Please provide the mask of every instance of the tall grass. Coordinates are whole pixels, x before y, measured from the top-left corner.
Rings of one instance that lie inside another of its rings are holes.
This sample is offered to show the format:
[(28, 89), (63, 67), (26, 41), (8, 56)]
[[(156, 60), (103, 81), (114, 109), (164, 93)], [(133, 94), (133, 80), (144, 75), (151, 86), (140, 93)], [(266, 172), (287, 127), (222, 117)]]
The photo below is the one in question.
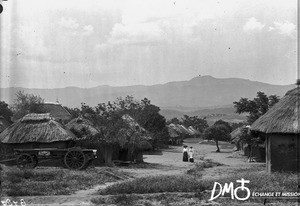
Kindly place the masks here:
[(164, 175), (165, 176), (152, 176), (139, 178), (129, 181), (118, 183), (110, 186), (103, 190), (99, 190), (99, 194), (105, 195), (106, 194), (130, 194), (134, 193), (139, 194), (153, 193), (170, 192), (191, 192), (202, 191), (206, 188), (205, 183), (200, 180), (189, 175), (172, 176), (168, 176)]
[[(13, 196), (31, 196), (54, 195), (66, 195), (71, 194), (78, 190), (86, 189), (98, 184), (103, 184), (106, 182), (111, 182), (116, 180), (117, 178), (104, 172), (106, 170), (99, 170), (91, 168), (84, 171), (79, 171), (57, 168), (49, 168), (29, 170), (20, 170), (15, 167), (6, 167), (3, 173), (3, 179), (4, 181), (2, 185), (3, 193), (2, 195)], [(119, 173), (112, 169), (108, 169), (110, 173)]]

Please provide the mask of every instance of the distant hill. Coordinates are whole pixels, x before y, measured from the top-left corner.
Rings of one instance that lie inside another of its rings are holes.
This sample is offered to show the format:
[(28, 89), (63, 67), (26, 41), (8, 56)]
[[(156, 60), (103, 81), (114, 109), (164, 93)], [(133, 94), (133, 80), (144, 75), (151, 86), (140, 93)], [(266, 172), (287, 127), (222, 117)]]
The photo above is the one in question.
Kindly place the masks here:
[(273, 85), (244, 79), (234, 78), (226, 78), (222, 79), (209, 76), (199, 76), (187, 81), (170, 82), (165, 84), (160, 84), (149, 86), (142, 86), (142, 85), (118, 87), (106, 86), (101, 86), (90, 88), (69, 87), (56, 89), (37, 89), (17, 88), (13, 87), (0, 89), (0, 99), (10, 104), (11, 104), (17, 91), (23, 90), (27, 93), (32, 93), (40, 96), (45, 99), (46, 102), (54, 102), (57, 100), (62, 104), (69, 107), (80, 107), (81, 102), (84, 102), (91, 106), (95, 106), (99, 103), (111, 101), (120, 96), (132, 95), (137, 99), (147, 98), (151, 100), (152, 103), (159, 106), (165, 110), (164, 112), (167, 116), (169, 110), (176, 110), (178, 114), (183, 111), (189, 111), (198, 114), (197, 110), (201, 109), (201, 114), (205, 113), (204, 107), (211, 108), (218, 107), (220, 108), (224, 105), (232, 105), (232, 101), (238, 101), (241, 97), (254, 98), (258, 91), (262, 91), (269, 95), (274, 94), (282, 96), (289, 90), (295, 87), (295, 85)]

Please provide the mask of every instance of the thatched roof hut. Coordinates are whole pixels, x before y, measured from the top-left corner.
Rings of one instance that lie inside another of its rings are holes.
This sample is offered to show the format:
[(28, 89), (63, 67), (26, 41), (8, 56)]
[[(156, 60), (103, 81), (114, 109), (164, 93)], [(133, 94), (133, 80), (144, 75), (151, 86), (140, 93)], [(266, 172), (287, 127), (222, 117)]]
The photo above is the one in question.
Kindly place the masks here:
[(0, 135), (0, 142), (9, 144), (30, 143), (36, 142), (41, 143), (46, 143), (71, 140), (76, 138), (73, 133), (69, 131), (66, 127), (52, 119), (49, 113), (39, 114), (32, 113), (28, 114), (4, 130)]
[(260, 132), (268, 134), (275, 133), (296, 134), (300, 134), (300, 128), (299, 124), (300, 116), (300, 87), (294, 89), (287, 92), (285, 96), (266, 113), (257, 120), (251, 125), (251, 130)]
[(43, 103), (42, 106), (44, 112), (46, 113), (50, 113), (53, 118), (58, 121), (66, 121), (70, 120), (72, 116), (71, 115), (61, 104), (57, 103)]
[(300, 131), (299, 123), (300, 117), (300, 87), (295, 88), (295, 89), (288, 91), (284, 97), (267, 112), (253, 123), (251, 126), (251, 130), (266, 138), (266, 153), (267, 171), (299, 171), (299, 159), (298, 159), (300, 147), (299, 145)]
[(91, 121), (87, 119), (82, 117), (72, 119), (70, 122), (69, 121), (66, 125), (67, 128), (76, 133), (79, 134), (81, 139), (85, 139), (88, 136), (94, 136), (99, 133), (99, 130), (95, 127)]
[(123, 131), (124, 132), (128, 134), (126, 135), (132, 135), (129, 141), (129, 143), (131, 143), (135, 144), (135, 147), (140, 150), (145, 150), (153, 148), (150, 142), (152, 139), (148, 131), (138, 124), (130, 115), (126, 114), (122, 116), (122, 119), (128, 124), (129, 128)]

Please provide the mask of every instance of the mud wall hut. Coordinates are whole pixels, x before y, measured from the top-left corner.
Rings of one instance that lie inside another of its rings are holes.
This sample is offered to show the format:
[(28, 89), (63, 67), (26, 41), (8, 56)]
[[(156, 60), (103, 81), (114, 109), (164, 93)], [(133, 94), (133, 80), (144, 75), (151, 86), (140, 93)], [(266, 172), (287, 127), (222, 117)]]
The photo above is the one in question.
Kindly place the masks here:
[(299, 86), (294, 89), (287, 92), (285, 96), (266, 113), (257, 120), (251, 125), (251, 130), (266, 138), (266, 163), (267, 171), (299, 171), (299, 154), (300, 129), (299, 125), (300, 117), (299, 109), (300, 101), (300, 92)]

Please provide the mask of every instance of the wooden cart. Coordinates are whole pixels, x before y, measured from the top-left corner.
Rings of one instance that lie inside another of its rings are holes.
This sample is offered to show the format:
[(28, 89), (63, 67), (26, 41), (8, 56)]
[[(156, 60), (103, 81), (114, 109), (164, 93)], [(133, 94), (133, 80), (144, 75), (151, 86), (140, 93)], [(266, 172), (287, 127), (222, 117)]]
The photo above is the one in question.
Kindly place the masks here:
[(66, 167), (70, 169), (80, 170), (87, 168), (93, 159), (97, 158), (96, 154), (97, 150), (89, 149), (82, 149), (79, 147), (75, 147), (71, 148), (63, 149), (52, 148), (48, 148), (26, 149), (15, 149), (16, 160), (18, 167), (24, 169), (35, 168), (38, 164), (39, 160), (61, 159)]

